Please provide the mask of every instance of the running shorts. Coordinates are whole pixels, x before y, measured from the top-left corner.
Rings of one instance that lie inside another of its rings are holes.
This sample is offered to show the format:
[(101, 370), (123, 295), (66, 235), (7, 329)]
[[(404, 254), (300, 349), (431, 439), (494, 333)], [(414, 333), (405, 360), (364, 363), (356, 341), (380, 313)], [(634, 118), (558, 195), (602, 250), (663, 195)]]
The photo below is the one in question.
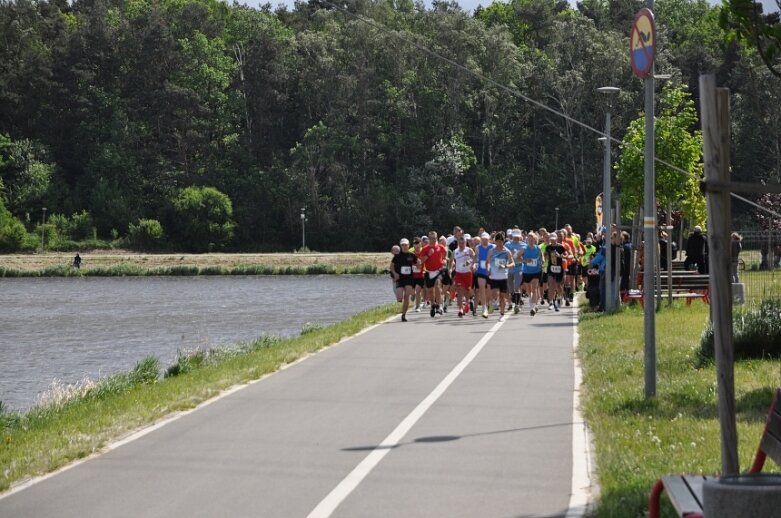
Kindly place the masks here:
[(435, 272), (427, 272), (425, 278), (425, 286), (428, 288), (433, 288), (435, 285), (437, 280), (441, 278), (442, 271)]
[(424, 287), (424, 278), (422, 277), (413, 277), (413, 286), (418, 287)]
[(449, 272), (445, 269), (441, 271), (441, 277), (442, 283), (443, 285), (448, 286), (452, 285), (452, 279), (449, 273)]
[(527, 284), (534, 280), (535, 279), (540, 280), (542, 276), (542, 272), (539, 272), (535, 273), (524, 273), (522, 277), (522, 284)]
[(502, 293), (508, 293), (508, 279), (488, 279), (489, 285), (492, 290), (498, 290)]
[(578, 275), (578, 266), (579, 266), (576, 262), (572, 261), (566, 271), (567, 275), (571, 275), (573, 276)]
[(396, 285), (397, 287), (414, 286), (415, 284), (413, 277), (409, 276), (400, 276), (398, 282), (397, 280)]
[(468, 290), (473, 287), (474, 277), (472, 272), (455, 272), (454, 284)]

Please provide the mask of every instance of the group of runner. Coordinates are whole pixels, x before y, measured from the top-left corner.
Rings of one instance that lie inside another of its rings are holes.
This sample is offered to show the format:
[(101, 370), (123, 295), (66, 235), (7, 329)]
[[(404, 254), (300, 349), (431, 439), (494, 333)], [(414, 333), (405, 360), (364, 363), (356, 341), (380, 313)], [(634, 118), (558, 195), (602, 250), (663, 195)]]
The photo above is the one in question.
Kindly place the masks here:
[(507, 312), (520, 313), (526, 296), (529, 300), (529, 314), (533, 317), (544, 303), (551, 310), (559, 312), (562, 302), (567, 306), (571, 304), (582, 273), (588, 270), (597, 251), (590, 233), (583, 242), (568, 224), (562, 229), (550, 232), (543, 228), (536, 231), (526, 231), (517, 227), (489, 233), (481, 228), (474, 238), (456, 226), (449, 237), (440, 236), (434, 231), (411, 241), (405, 237), (393, 248), (390, 269), (397, 301), (402, 303), (401, 321), (406, 322), (411, 300), (415, 301), (414, 311), (419, 312), (428, 303), (431, 317), (447, 312), (449, 306), (454, 302), (460, 318), (470, 313), (486, 318), (497, 308), (503, 321)]

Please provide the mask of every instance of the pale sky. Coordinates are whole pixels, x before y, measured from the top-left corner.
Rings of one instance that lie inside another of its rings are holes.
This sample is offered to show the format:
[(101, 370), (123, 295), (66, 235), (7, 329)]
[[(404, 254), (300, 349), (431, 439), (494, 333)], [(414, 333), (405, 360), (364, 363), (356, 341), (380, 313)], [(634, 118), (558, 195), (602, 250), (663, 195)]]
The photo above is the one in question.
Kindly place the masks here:
[[(258, 6), (262, 4), (269, 3), (275, 7), (280, 4), (287, 5), (292, 9), (295, 0), (239, 0), (240, 3), (245, 3), (251, 6)], [(491, 4), (493, 0), (456, 0), (461, 7), (465, 10), (470, 11), (474, 10), (479, 5), (487, 6)], [(761, 0), (764, 7), (764, 13), (778, 11), (778, 6), (775, 0)], [(712, 4), (718, 4), (722, 0), (707, 0)], [(424, 0), (426, 5), (430, 6), (431, 0)], [(570, 4), (575, 5), (577, 0), (569, 0)]]

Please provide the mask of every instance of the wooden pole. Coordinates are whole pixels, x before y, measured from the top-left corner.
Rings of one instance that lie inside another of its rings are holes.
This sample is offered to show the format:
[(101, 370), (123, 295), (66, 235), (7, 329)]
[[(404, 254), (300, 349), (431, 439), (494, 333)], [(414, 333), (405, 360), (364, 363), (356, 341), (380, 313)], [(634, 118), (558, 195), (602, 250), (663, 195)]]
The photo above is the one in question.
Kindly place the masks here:
[(666, 241), (666, 248), (667, 263), (665, 266), (667, 270), (668, 292), (668, 305), (672, 306), (673, 299), (672, 280), (672, 248), (673, 236), (672, 217), (671, 213), (672, 209), (672, 204), (668, 203), (667, 208), (666, 227), (665, 231), (668, 233)]
[[(707, 208), (710, 282), (711, 316), (713, 322), (721, 436), (722, 475), (737, 475), (739, 471), (735, 409), (734, 378), (734, 357), (732, 335), (732, 303), (730, 273), (730, 231), (731, 209), (729, 192), (723, 190), (718, 192), (706, 192)], [(704, 147), (705, 181), (727, 182), (729, 178), (729, 147), (730, 143), (729, 120), (729, 89), (717, 88), (714, 74), (700, 76), (701, 111)]]

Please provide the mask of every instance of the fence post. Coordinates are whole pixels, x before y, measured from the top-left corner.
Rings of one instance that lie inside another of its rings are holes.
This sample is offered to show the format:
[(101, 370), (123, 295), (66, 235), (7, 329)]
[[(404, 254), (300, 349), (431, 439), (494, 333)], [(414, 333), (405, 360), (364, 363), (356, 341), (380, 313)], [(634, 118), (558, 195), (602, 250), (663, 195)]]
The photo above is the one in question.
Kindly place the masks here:
[[(720, 419), (722, 475), (737, 475), (739, 471), (739, 461), (737, 451), (737, 434), (735, 414), (734, 379), (734, 359), (732, 329), (732, 304), (730, 270), (730, 233), (731, 217), (730, 194), (727, 190), (706, 189), (708, 229), (711, 314), (713, 323)], [(716, 88), (715, 75), (700, 75), (701, 109), (706, 187), (709, 183), (726, 183), (729, 179), (729, 89)]]

